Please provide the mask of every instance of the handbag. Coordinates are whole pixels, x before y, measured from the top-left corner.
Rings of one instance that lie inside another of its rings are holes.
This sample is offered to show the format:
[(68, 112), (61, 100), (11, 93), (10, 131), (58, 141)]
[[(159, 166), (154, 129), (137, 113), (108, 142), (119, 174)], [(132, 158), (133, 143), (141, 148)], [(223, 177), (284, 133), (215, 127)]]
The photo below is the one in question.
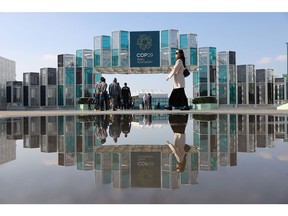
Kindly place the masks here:
[(189, 76), (190, 74), (189, 70), (186, 68), (185, 68), (183, 72), (183, 74), (185, 78)]

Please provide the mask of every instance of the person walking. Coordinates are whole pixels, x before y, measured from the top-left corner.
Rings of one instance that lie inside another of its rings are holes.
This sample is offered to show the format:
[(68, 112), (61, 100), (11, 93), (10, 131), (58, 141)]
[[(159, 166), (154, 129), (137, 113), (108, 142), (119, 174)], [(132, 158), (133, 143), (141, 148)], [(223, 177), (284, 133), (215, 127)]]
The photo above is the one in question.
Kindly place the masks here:
[(182, 49), (178, 49), (175, 53), (176, 57), (176, 61), (171, 71), (166, 78), (167, 82), (170, 78), (174, 77), (173, 88), (173, 89), (169, 98), (169, 105), (164, 107), (166, 108), (164, 109), (171, 110), (172, 110), (172, 107), (180, 107), (181, 110), (189, 110), (187, 97), (185, 93), (185, 78), (183, 74), (183, 72), (186, 66), (185, 63), (185, 58), (184, 53)]
[(113, 81), (109, 86), (109, 94), (112, 98), (113, 102), (113, 109), (114, 111), (118, 108), (120, 107), (119, 100), (121, 93), (121, 88), (119, 84), (118, 85), (117, 80), (115, 77)]
[(101, 77), (101, 81), (99, 85), (99, 91), (100, 107), (101, 111), (106, 110), (108, 110), (109, 106), (107, 102), (108, 98), (107, 91), (107, 86), (106, 79), (103, 77)]
[(124, 86), (121, 90), (123, 102), (123, 107), (125, 110), (130, 108), (130, 104), (129, 101), (131, 97), (131, 95), (130, 88), (128, 87), (126, 82), (125, 81)]

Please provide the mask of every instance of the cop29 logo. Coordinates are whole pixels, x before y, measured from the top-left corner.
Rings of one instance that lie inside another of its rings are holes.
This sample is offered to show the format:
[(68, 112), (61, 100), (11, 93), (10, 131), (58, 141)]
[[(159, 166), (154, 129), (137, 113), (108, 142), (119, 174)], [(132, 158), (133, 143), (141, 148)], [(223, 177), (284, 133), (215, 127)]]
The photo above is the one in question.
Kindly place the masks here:
[(142, 35), (141, 34), (137, 40), (137, 44), (139, 48), (139, 49), (143, 50), (147, 50), (151, 48), (152, 46), (152, 39), (149, 35), (143, 34)]

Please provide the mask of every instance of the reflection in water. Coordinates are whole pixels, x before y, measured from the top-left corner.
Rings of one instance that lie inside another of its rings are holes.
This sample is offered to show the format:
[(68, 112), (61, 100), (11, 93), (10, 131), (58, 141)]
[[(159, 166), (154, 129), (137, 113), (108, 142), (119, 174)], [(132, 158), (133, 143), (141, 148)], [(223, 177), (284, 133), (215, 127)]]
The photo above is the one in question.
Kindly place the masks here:
[[(151, 188), (174, 189), (179, 188), (183, 185), (194, 185), (199, 184), (199, 171), (211, 171), (218, 170), (220, 166), (229, 167), (237, 165), (237, 153), (256, 152), (257, 148), (274, 147), (274, 140), (279, 139), (283, 140), (287, 139), (287, 116), (253, 115), (220, 114), (216, 115), (190, 115), (186, 114), (176, 115), (128, 115), (69, 116), (58, 116), (9, 118), (0, 120), (0, 165), (16, 160), (16, 140), (23, 139), (23, 148), (31, 149), (40, 148), (41, 152), (50, 153), (57, 153), (58, 166), (76, 166), (76, 170), (95, 170), (95, 184), (110, 184), (114, 188)], [(143, 143), (150, 136), (155, 140), (153, 145)], [(140, 126), (151, 128), (142, 132), (142, 138), (138, 134)], [(161, 125), (153, 138), (151, 134), (157, 130), (153, 125)], [(187, 135), (192, 142), (187, 143)], [(137, 145), (137, 140), (144, 141)], [(187, 131), (188, 124), (190, 129)], [(133, 133), (137, 134), (135, 138)]]
[(168, 140), (167, 139), (167, 144), (173, 152), (176, 159), (177, 160), (176, 169), (177, 172), (182, 172), (185, 170), (186, 162), (186, 158), (187, 154), (191, 148), (187, 143), (186, 145), (186, 136), (185, 131), (188, 120), (188, 114), (183, 114), (185, 115), (169, 115), (169, 123), (173, 131), (174, 135), (174, 144), (173, 144)]

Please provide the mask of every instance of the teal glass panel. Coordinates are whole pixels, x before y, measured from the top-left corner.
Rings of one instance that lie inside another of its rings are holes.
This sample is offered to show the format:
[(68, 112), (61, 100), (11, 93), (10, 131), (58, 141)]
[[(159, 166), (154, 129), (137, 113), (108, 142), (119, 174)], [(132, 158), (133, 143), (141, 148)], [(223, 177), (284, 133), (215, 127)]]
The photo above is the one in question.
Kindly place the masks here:
[(76, 85), (76, 98), (78, 98), (82, 97), (82, 85)]
[(97, 170), (101, 170), (101, 154), (99, 153), (95, 153), (94, 157), (95, 155), (95, 160), (94, 158), (95, 162), (94, 168)]
[(193, 75), (193, 86), (197, 86), (195, 85), (199, 84), (199, 72), (194, 72), (192, 73)]
[(112, 52), (112, 66), (118, 66), (119, 57), (118, 53), (118, 49), (113, 49)]
[(63, 106), (64, 104), (64, 86), (62, 85), (58, 85), (58, 104), (59, 106)]
[(236, 104), (236, 83), (230, 83), (229, 86), (230, 96), (229, 94), (230, 100), (230, 104)]
[(121, 49), (128, 49), (129, 42), (128, 39), (128, 34), (129, 36), (128, 32), (124, 31), (121, 31), (120, 34), (121, 45)]
[(77, 153), (77, 170), (83, 170), (83, 157), (82, 153)]
[(219, 85), (219, 104), (227, 104), (227, 89), (226, 85)]
[(214, 47), (210, 47), (209, 50), (209, 56), (210, 62), (209, 60), (210, 65), (216, 65), (216, 48)]
[(216, 96), (216, 84), (214, 83), (210, 83), (210, 96)]
[(92, 68), (84, 68), (84, 84), (92, 84), (92, 77), (93, 71), (92, 73)]
[(210, 166), (211, 164), (211, 170), (217, 170), (218, 166), (217, 160), (218, 156), (217, 158), (217, 153), (211, 153), (211, 161)]
[(171, 64), (174, 65), (176, 61), (176, 57), (175, 53), (177, 49), (175, 48), (171, 48), (171, 56), (170, 54), (171, 60)]
[(102, 41), (102, 48), (105, 49), (106, 49), (110, 50), (111, 48), (110, 36), (103, 36)]
[(112, 158), (113, 171), (114, 170), (119, 170), (120, 162), (119, 154), (115, 153), (113, 153)]
[(74, 68), (72, 68), (66, 67), (65, 76), (65, 83), (68, 85), (73, 85), (74, 83)]
[(181, 49), (188, 48), (188, 35), (186, 34), (182, 35), (180, 35), (180, 47)]
[(161, 48), (168, 48), (169, 43), (168, 30), (164, 30), (166, 31), (161, 31)]
[(229, 126), (230, 130), (230, 134), (232, 135), (232, 134), (236, 135), (237, 133), (237, 128), (238, 130), (236, 120), (236, 114), (231, 114), (230, 117), (230, 128)]
[(219, 68), (219, 83), (227, 83), (227, 66), (225, 65), (220, 65)]
[[(205, 121), (201, 122), (200, 123), (200, 134), (208, 134), (208, 122), (203, 122)], [(201, 139), (200, 141), (202, 141)]]
[(100, 65), (100, 50), (94, 50), (94, 67), (99, 67)]
[(79, 136), (83, 135), (82, 124), (81, 122), (76, 122), (76, 135)]
[(207, 154), (208, 150), (208, 135), (200, 135), (200, 151), (201, 153), (206, 152)]
[(169, 187), (170, 183), (170, 176), (168, 171), (162, 171), (162, 187), (165, 188), (170, 188), (170, 185)]
[(75, 151), (75, 140), (74, 136), (67, 136), (66, 134), (66, 141), (65, 139), (66, 143), (66, 152), (69, 153), (74, 153)]
[(201, 146), (200, 145), (200, 135), (196, 132), (193, 133), (194, 137), (193, 135), (194, 138), (193, 141), (193, 145), (197, 147)]
[(198, 65), (198, 61), (197, 48), (190, 48), (190, 65)]
[(200, 89), (199, 90), (200, 96), (208, 96), (208, 91), (207, 84), (200, 84)]
[[(217, 130), (217, 121), (214, 120), (209, 122), (210, 124), (210, 134), (212, 134), (216, 135), (218, 133)], [(210, 136), (214, 138), (215, 138), (216, 141), (216, 137), (215, 136)], [(210, 138), (211, 140), (213, 139), (211, 138)]]
[(228, 150), (228, 140), (227, 135), (221, 134), (219, 137), (219, 148), (220, 152), (226, 152), (227, 154)]
[(82, 61), (83, 51), (81, 50), (77, 50), (76, 53), (76, 67), (82, 67)]
[(191, 171), (198, 171), (199, 169), (199, 164), (198, 160), (199, 162), (199, 157), (198, 153), (191, 153)]
[(85, 152), (93, 152), (93, 136), (89, 135), (91, 136), (85, 136)]
[[(199, 78), (199, 82), (202, 83), (207, 83), (208, 79), (208, 75), (207, 71), (203, 71), (205, 70), (201, 71), (201, 67), (203, 66), (200, 67)], [(206, 70), (206, 67), (205, 68)]]
[(58, 135), (64, 135), (64, 116), (58, 116)]

